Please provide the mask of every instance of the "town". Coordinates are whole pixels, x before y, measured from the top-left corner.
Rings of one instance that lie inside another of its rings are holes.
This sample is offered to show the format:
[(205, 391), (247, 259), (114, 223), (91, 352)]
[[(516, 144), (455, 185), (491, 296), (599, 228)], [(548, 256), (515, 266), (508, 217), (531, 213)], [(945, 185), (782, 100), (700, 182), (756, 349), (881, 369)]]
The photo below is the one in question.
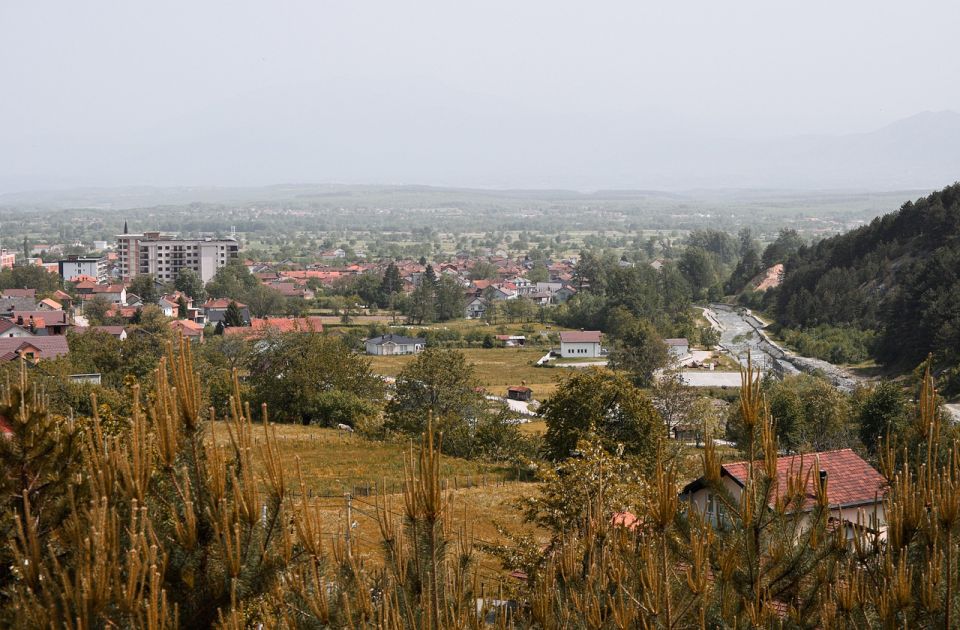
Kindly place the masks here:
[(335, 2), (46, 1), (4, 3), (0, 19), (0, 532), (0, 628), (95, 630), (626, 630), (827, 630), (960, 628), (960, 91), (956, 47), (960, 3), (636, 2)]

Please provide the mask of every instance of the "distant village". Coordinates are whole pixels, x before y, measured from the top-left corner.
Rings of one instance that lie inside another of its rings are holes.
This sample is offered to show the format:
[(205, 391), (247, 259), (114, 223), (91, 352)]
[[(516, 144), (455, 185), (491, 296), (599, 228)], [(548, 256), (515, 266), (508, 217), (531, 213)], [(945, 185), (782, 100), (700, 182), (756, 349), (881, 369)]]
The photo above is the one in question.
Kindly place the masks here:
[[(437, 261), (407, 259), (365, 260), (365, 256), (339, 248), (318, 252), (313, 263), (243, 259), (237, 238), (183, 238), (158, 232), (129, 233), (126, 224), (115, 242), (93, 241), (91, 255), (63, 255), (63, 244), (34, 243), (25, 261), (9, 250), (0, 251), (0, 268), (37, 267), (58, 277), (57, 290), (45, 292), (39, 287), (26, 286), (5, 289), (0, 296), (0, 355), (5, 361), (20, 357), (33, 361), (67, 355), (66, 333), (99, 330), (124, 340), (146, 305), (156, 305), (174, 331), (199, 344), (209, 334), (239, 335), (247, 338), (271, 332), (322, 331), (322, 318), (309, 314), (320, 295), (333, 293), (366, 274), (380, 281), (387, 275), (396, 279), (395, 294), (409, 301), (428, 276), (432, 282), (459, 288), (452, 301), (457, 311), (446, 314), (445, 319), (489, 319), (495, 313), (530, 321), (550, 307), (567, 302), (581, 287), (575, 278), (576, 258), (531, 261), (526, 255), (510, 256), (504, 251), (481, 251), (478, 255), (461, 252)], [(290, 313), (255, 313), (239, 294), (195, 299), (185, 290), (170, 290), (185, 269), (205, 286), (227, 265), (242, 265), (258, 283), (288, 303), (303, 303)], [(426, 342), (420, 338), (386, 334), (367, 339), (364, 346), (368, 354), (402, 354), (419, 352)], [(587, 358), (601, 356), (599, 331), (588, 331), (589, 340), (564, 343), (564, 356)], [(376, 305), (356, 302), (344, 307), (359, 313), (376, 312)], [(108, 305), (99, 318), (110, 323), (96, 323), (89, 315), (93, 305)], [(522, 337), (501, 335), (500, 345), (522, 344)], [(143, 284), (143, 275), (153, 279), (153, 288)], [(414, 316), (406, 318), (407, 323), (424, 323)]]

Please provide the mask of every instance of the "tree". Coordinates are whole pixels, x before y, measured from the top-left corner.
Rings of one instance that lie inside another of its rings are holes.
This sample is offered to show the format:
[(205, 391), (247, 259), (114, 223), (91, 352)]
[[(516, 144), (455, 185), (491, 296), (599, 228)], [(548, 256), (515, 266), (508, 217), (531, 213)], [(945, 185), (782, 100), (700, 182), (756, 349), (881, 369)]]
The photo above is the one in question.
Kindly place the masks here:
[(100, 330), (89, 330), (83, 333), (69, 332), (67, 336), (68, 345), (70, 351), (68, 357), (74, 373), (86, 374), (99, 373), (103, 384), (118, 388), (122, 386), (123, 375), (122, 342), (110, 333)]
[(121, 363), (124, 376), (128, 374), (141, 381), (149, 376), (156, 367), (162, 357), (166, 354), (168, 343), (172, 341), (173, 336), (168, 319), (156, 305), (148, 305), (139, 311), (139, 322), (128, 329), (128, 337), (121, 345)]
[(784, 228), (779, 231), (777, 238), (767, 246), (762, 255), (762, 264), (765, 269), (778, 263), (784, 263), (797, 253), (804, 244), (803, 240), (795, 229), (789, 228)]
[(187, 268), (181, 268), (174, 283), (175, 288), (188, 296), (196, 302), (201, 302), (205, 300), (206, 292), (202, 281), (199, 275), (191, 269)]
[(434, 284), (422, 278), (420, 283), (410, 296), (407, 315), (411, 322), (417, 324), (429, 323), (435, 320), (436, 314), (436, 297)]
[(691, 422), (696, 402), (696, 397), (691, 388), (684, 384), (682, 374), (675, 370), (668, 370), (655, 381), (651, 393), (653, 404), (663, 420), (668, 437), (676, 437), (676, 432), (681, 426)]
[(908, 398), (902, 388), (892, 382), (883, 382), (867, 392), (856, 412), (861, 442), (872, 453), (876, 453), (881, 449), (884, 438), (890, 435), (895, 441), (899, 435), (905, 434), (910, 419)]
[(830, 450), (855, 446), (856, 436), (852, 422), (849, 397), (838, 390), (826, 380), (815, 376), (803, 374), (785, 377), (782, 381), (770, 383), (766, 392), (771, 414), (776, 420), (776, 428), (781, 447), (793, 452)]
[(386, 407), (386, 429), (412, 435), (418, 435), (425, 431), (428, 420), (432, 419), (434, 427), (439, 431), (451, 432), (459, 429), (465, 424), (478, 416), (484, 405), (483, 397), (475, 391), (473, 369), (461, 351), (432, 348), (427, 348), (401, 370), (396, 380), (394, 394)]
[(716, 287), (718, 279), (716, 265), (710, 253), (700, 247), (688, 246), (684, 252), (677, 266), (693, 290), (695, 299), (706, 299), (711, 289)]
[(177, 307), (178, 309), (177, 316), (179, 319), (183, 319), (187, 317), (188, 313), (188, 307), (187, 302), (182, 295), (177, 297)]
[(463, 288), (456, 279), (447, 275), (443, 275), (438, 282), (436, 288), (436, 314), (437, 320), (441, 322), (464, 317), (465, 309), (465, 296)]
[(143, 300), (144, 304), (152, 304), (157, 302), (160, 296), (154, 276), (151, 274), (139, 274), (133, 278), (129, 287), (129, 292), (138, 296)]
[(376, 416), (383, 399), (383, 384), (381, 379), (372, 372), (369, 361), (349, 347), (342, 339), (315, 333), (292, 332), (268, 337), (259, 351), (253, 354), (249, 380), (255, 399), (267, 404), (271, 410), (271, 417), (276, 421), (333, 426), (340, 424), (353, 425)]
[(527, 271), (526, 277), (531, 283), (546, 282), (550, 281), (550, 273), (546, 266), (542, 260), (538, 260), (528, 272)]
[(229, 298), (243, 300), (249, 291), (259, 285), (257, 278), (253, 276), (242, 262), (237, 259), (232, 259), (225, 265), (218, 269), (214, 277), (206, 286), (206, 293), (213, 298)]
[(401, 276), (398, 268), (395, 263), (391, 261), (386, 268), (381, 284), (381, 292), (383, 296), (388, 297), (401, 291), (403, 285)]
[(36, 289), (38, 293), (43, 294), (52, 293), (60, 288), (60, 279), (58, 275), (49, 273), (45, 268), (34, 265), (22, 265), (0, 271), (0, 290), (12, 288), (31, 288)]
[(261, 318), (271, 315), (280, 315), (284, 314), (286, 305), (286, 298), (278, 291), (259, 283), (247, 291), (244, 295), (242, 299), (248, 306), (251, 316)]
[(495, 280), (498, 276), (498, 271), (496, 266), (486, 261), (477, 261), (470, 269), (468, 276), (469, 280)]
[(610, 365), (616, 369), (622, 370), (628, 373), (635, 384), (639, 386), (649, 386), (653, 381), (654, 373), (669, 364), (669, 355), (664, 341), (649, 322), (642, 320), (637, 320), (619, 336), (610, 355)]
[(547, 425), (545, 439), (547, 456), (555, 460), (561, 460), (571, 456), (580, 440), (595, 436), (610, 453), (622, 448), (624, 453), (638, 457), (647, 464), (652, 462), (658, 438), (663, 433), (663, 423), (649, 399), (625, 378), (610, 371), (591, 367), (563, 379), (555, 393), (542, 404), (539, 410)]
[[(0, 603), (5, 603), (18, 572), (14, 543), (20, 531), (34, 532), (41, 541), (53, 540), (53, 536), (70, 516), (71, 503), (76, 504), (83, 501), (87, 495), (82, 486), (77, 488), (76, 480), (84, 475), (81, 425), (76, 419), (57, 416), (47, 406), (47, 398), (28, 377), (26, 365), (21, 361), (18, 377), (4, 387), (0, 397), (0, 416), (5, 434), (0, 439), (0, 496), (0, 534), (5, 542), (0, 548), (0, 592), (5, 593)], [(15, 627), (7, 609), (0, 617), (0, 623), (5, 617), (7, 627)]]
[(235, 300), (231, 300), (228, 304), (222, 321), (225, 327), (241, 327), (245, 325), (241, 309)]
[(96, 294), (95, 296), (82, 302), (82, 310), (83, 314), (88, 320), (91, 325), (102, 325), (106, 323), (108, 310), (109, 312), (113, 305), (104, 297)]
[(197, 628), (209, 628), (235, 613), (268, 595), (277, 584), (282, 555), (278, 541), (292, 514), (284, 514), (284, 490), (276, 443), (267, 433), (262, 465), (273, 473), (256, 476), (251, 422), (237, 400), (230, 423), (231, 447), (217, 445), (198, 395), (201, 387), (189, 357), (189, 347), (180, 345), (173, 365), (163, 363), (155, 373), (150, 396), (141, 397), (139, 387), (133, 387), (132, 415), (114, 435), (95, 416), (84, 436), (83, 474), (73, 474), (66, 460), (50, 449), (40, 451), (57, 470), (37, 478), (38, 482), (70, 485), (70, 510), (62, 527), (54, 532), (41, 531), (32, 515), (43, 514), (23, 507), (24, 526), (10, 541), (19, 578), (6, 593), (12, 603), (4, 608), (6, 626), (14, 617), (37, 627), (176, 627), (178, 618)]

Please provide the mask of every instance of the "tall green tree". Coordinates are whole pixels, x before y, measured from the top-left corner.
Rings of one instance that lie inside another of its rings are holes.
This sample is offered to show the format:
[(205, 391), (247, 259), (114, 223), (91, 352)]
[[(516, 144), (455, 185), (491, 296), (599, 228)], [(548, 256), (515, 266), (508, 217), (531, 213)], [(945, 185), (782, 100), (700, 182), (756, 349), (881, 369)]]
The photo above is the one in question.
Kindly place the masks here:
[(184, 268), (180, 270), (174, 284), (175, 288), (188, 296), (197, 303), (205, 301), (206, 293), (203, 283), (199, 275), (191, 269)]
[(436, 316), (436, 288), (434, 283), (428, 281), (424, 278), (411, 294), (407, 306), (407, 315), (411, 322), (417, 324), (429, 323), (435, 320)]
[(0, 619), (8, 628), (25, 623), (25, 619), (14, 621), (7, 606), (10, 588), (18, 578), (19, 570), (14, 558), (14, 543), (19, 531), (35, 531), (39, 541), (52, 542), (57, 531), (70, 516), (71, 508), (87, 498), (83, 487), (77, 487), (77, 479), (85, 475), (81, 426), (78, 420), (55, 415), (48, 407), (46, 397), (28, 377), (25, 364), (21, 364), (18, 375), (0, 391), (0, 417), (4, 434), (0, 438), (0, 513), (0, 534), (5, 542), (0, 548)]
[(262, 349), (252, 355), (249, 382), (256, 400), (266, 403), (270, 407), (271, 418), (277, 421), (332, 426), (343, 424), (351, 426), (374, 417), (379, 413), (384, 394), (382, 380), (372, 372), (369, 360), (349, 347), (344, 340), (315, 333), (294, 332), (271, 336), (266, 339)]
[(447, 321), (464, 317), (466, 303), (465, 294), (463, 288), (456, 279), (448, 275), (442, 275), (436, 286), (436, 317), (439, 322)]
[(225, 327), (241, 327), (245, 325), (241, 309), (235, 300), (230, 300), (224, 314), (223, 322)]
[(141, 298), (145, 304), (153, 304), (158, 301), (160, 294), (155, 278), (152, 274), (138, 274), (131, 282), (127, 292), (135, 294)]
[(484, 406), (484, 399), (477, 393), (473, 367), (467, 361), (464, 354), (460, 351), (434, 348), (427, 348), (401, 370), (396, 380), (394, 394), (386, 407), (386, 418), (385, 427), (390, 430), (417, 436), (424, 431), (431, 416), (435, 428), (441, 431), (452, 432), (461, 428), (480, 414)]
[(540, 406), (539, 413), (546, 421), (547, 429), (545, 443), (547, 455), (553, 460), (561, 460), (571, 456), (581, 440), (596, 437), (609, 452), (617, 452), (622, 449), (624, 453), (641, 458), (647, 465), (652, 464), (658, 438), (663, 434), (663, 422), (647, 396), (621, 375), (600, 368), (588, 368), (562, 380), (555, 393)]
[(859, 427), (859, 436), (864, 446), (872, 453), (876, 453), (882, 449), (884, 438), (889, 435), (896, 439), (905, 434), (911, 418), (909, 401), (903, 389), (893, 382), (882, 382), (868, 392), (856, 410), (856, 420)]
[(639, 386), (648, 386), (653, 383), (654, 375), (656, 371), (667, 366), (669, 362), (669, 354), (663, 339), (649, 322), (642, 320), (635, 320), (619, 335), (614, 344), (614, 348), (610, 355), (610, 364), (615, 369), (625, 371), (630, 377), (633, 382)]

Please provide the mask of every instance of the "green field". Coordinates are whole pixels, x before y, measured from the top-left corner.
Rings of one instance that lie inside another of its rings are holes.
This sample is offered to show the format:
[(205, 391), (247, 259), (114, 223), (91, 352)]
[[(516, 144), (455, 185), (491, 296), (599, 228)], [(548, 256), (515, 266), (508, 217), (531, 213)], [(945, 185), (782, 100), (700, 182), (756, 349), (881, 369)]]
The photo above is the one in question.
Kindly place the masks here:
[[(545, 348), (495, 348), (491, 349), (471, 348), (461, 350), (469, 363), (474, 366), (476, 381), (490, 392), (499, 395), (505, 395), (506, 389), (510, 386), (525, 384), (533, 389), (535, 398), (542, 400), (556, 389), (556, 377), (566, 373), (555, 369), (535, 367), (534, 363), (547, 352)], [(414, 355), (402, 356), (374, 356), (370, 357), (374, 372), (386, 376), (396, 376), (405, 365), (414, 359)]]

